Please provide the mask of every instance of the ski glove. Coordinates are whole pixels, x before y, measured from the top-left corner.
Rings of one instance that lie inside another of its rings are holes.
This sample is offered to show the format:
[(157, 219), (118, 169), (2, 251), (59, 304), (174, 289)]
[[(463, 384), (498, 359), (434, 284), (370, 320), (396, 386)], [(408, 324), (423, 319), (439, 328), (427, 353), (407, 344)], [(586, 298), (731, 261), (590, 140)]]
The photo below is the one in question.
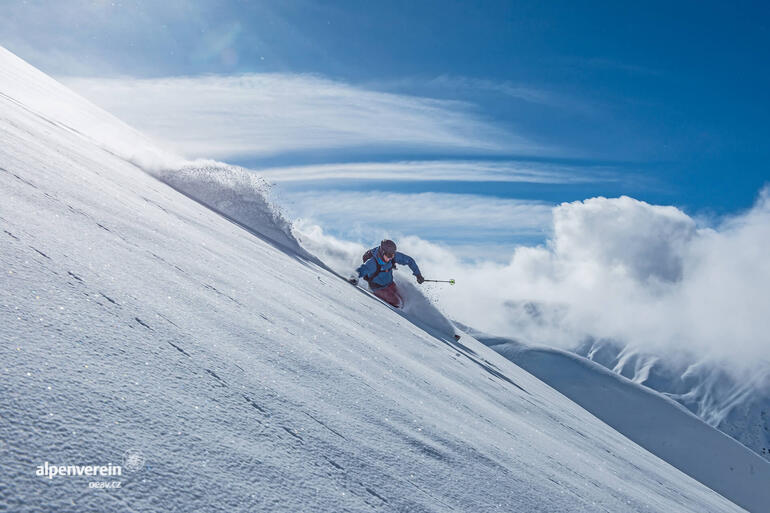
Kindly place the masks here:
[(358, 279), (356, 275), (351, 275), (348, 279), (349, 282), (353, 285), (357, 285), (358, 283)]
[(416, 275), (416, 279), (418, 283), (418, 284), (422, 284), (425, 280), (423, 276), (421, 274), (417, 274), (419, 275)]

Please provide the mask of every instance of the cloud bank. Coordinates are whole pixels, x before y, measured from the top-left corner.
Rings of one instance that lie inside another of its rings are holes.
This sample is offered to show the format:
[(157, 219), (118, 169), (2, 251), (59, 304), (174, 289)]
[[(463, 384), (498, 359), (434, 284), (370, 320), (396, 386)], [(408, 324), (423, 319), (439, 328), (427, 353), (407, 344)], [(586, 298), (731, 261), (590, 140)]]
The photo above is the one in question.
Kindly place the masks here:
[[(557, 206), (552, 210), (552, 234), (544, 246), (517, 246), (507, 263), (463, 261), (450, 247), (438, 245), (412, 235), (398, 239), (399, 247), (416, 258), (427, 277), (458, 279), (456, 287), (433, 285), (425, 288), (450, 317), (484, 331), (538, 344), (572, 349), (589, 338), (614, 340), (641, 350), (698, 361), (725, 361), (735, 371), (768, 363), (767, 349), (770, 330), (770, 259), (770, 193), (765, 189), (751, 210), (708, 228), (699, 227), (691, 217), (675, 207), (652, 205), (629, 197), (611, 198), (598, 197)], [(325, 246), (336, 248), (328, 256), (334, 258), (333, 265), (344, 265), (345, 259), (339, 257), (351, 248), (308, 226), (300, 227), (302, 241), (322, 253)], [(490, 226), (500, 221), (491, 217)]]

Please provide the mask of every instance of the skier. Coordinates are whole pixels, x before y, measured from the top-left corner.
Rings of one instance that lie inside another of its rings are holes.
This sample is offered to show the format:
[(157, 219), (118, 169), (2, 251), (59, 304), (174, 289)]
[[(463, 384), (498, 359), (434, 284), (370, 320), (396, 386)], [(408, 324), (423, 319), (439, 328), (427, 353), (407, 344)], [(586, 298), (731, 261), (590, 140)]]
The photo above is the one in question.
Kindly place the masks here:
[(359, 277), (367, 281), (370, 289), (376, 296), (397, 308), (403, 307), (403, 301), (393, 280), (392, 271), (396, 268), (396, 264), (409, 266), (420, 285), (425, 281), (416, 263), (413, 258), (396, 250), (396, 244), (391, 240), (386, 239), (381, 241), (380, 245), (367, 251), (363, 256), (363, 264), (356, 270), (357, 274), (350, 277), (350, 282), (356, 286)]

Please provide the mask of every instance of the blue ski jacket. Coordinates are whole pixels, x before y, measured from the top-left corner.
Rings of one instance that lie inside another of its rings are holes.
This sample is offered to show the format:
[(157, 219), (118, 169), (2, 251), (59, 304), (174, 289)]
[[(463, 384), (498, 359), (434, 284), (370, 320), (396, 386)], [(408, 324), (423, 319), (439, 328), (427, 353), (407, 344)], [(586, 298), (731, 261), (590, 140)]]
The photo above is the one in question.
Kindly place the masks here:
[[(392, 271), (394, 262), (399, 265), (407, 265), (412, 271), (415, 276), (421, 274), (419, 268), (413, 258), (405, 254), (396, 251), (394, 258), (387, 262), (381, 259), (377, 254), (378, 246), (372, 249), (373, 257), (369, 259), (357, 269), (358, 276), (368, 281), (371, 289), (378, 289), (390, 285), (393, 281)], [(378, 268), (381, 270), (377, 273)], [(375, 278), (371, 279), (372, 275)]]

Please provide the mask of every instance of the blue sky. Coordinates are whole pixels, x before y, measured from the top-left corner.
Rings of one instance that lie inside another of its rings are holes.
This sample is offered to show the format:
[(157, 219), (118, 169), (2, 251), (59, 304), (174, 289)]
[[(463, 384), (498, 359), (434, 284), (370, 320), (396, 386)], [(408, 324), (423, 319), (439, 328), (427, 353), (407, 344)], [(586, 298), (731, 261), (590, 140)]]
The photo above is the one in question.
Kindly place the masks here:
[[(194, 158), (210, 156), (256, 169), (269, 168), (284, 202), (294, 214), (315, 219), (334, 235), (377, 241), (382, 231), (461, 245), (484, 243), (489, 247), (541, 242), (547, 235), (547, 206), (591, 197), (628, 195), (651, 203), (675, 205), (696, 216), (715, 217), (749, 208), (768, 177), (770, 97), (770, 8), (760, 2), (645, 2), (634, 5), (618, 2), (340, 2), (169, 2), (120, 1), (5, 2), (0, 27), (0, 44), (143, 130)], [(479, 231), (485, 199), (493, 199), (495, 225)], [(480, 216), (466, 223), (445, 211), (454, 205)], [(397, 212), (410, 212), (415, 203), (424, 209), (423, 220), (401, 219)], [(379, 211), (391, 212), (389, 221), (379, 222)], [(511, 213), (529, 205), (530, 216)], [(389, 203), (372, 207), (378, 195)]]

